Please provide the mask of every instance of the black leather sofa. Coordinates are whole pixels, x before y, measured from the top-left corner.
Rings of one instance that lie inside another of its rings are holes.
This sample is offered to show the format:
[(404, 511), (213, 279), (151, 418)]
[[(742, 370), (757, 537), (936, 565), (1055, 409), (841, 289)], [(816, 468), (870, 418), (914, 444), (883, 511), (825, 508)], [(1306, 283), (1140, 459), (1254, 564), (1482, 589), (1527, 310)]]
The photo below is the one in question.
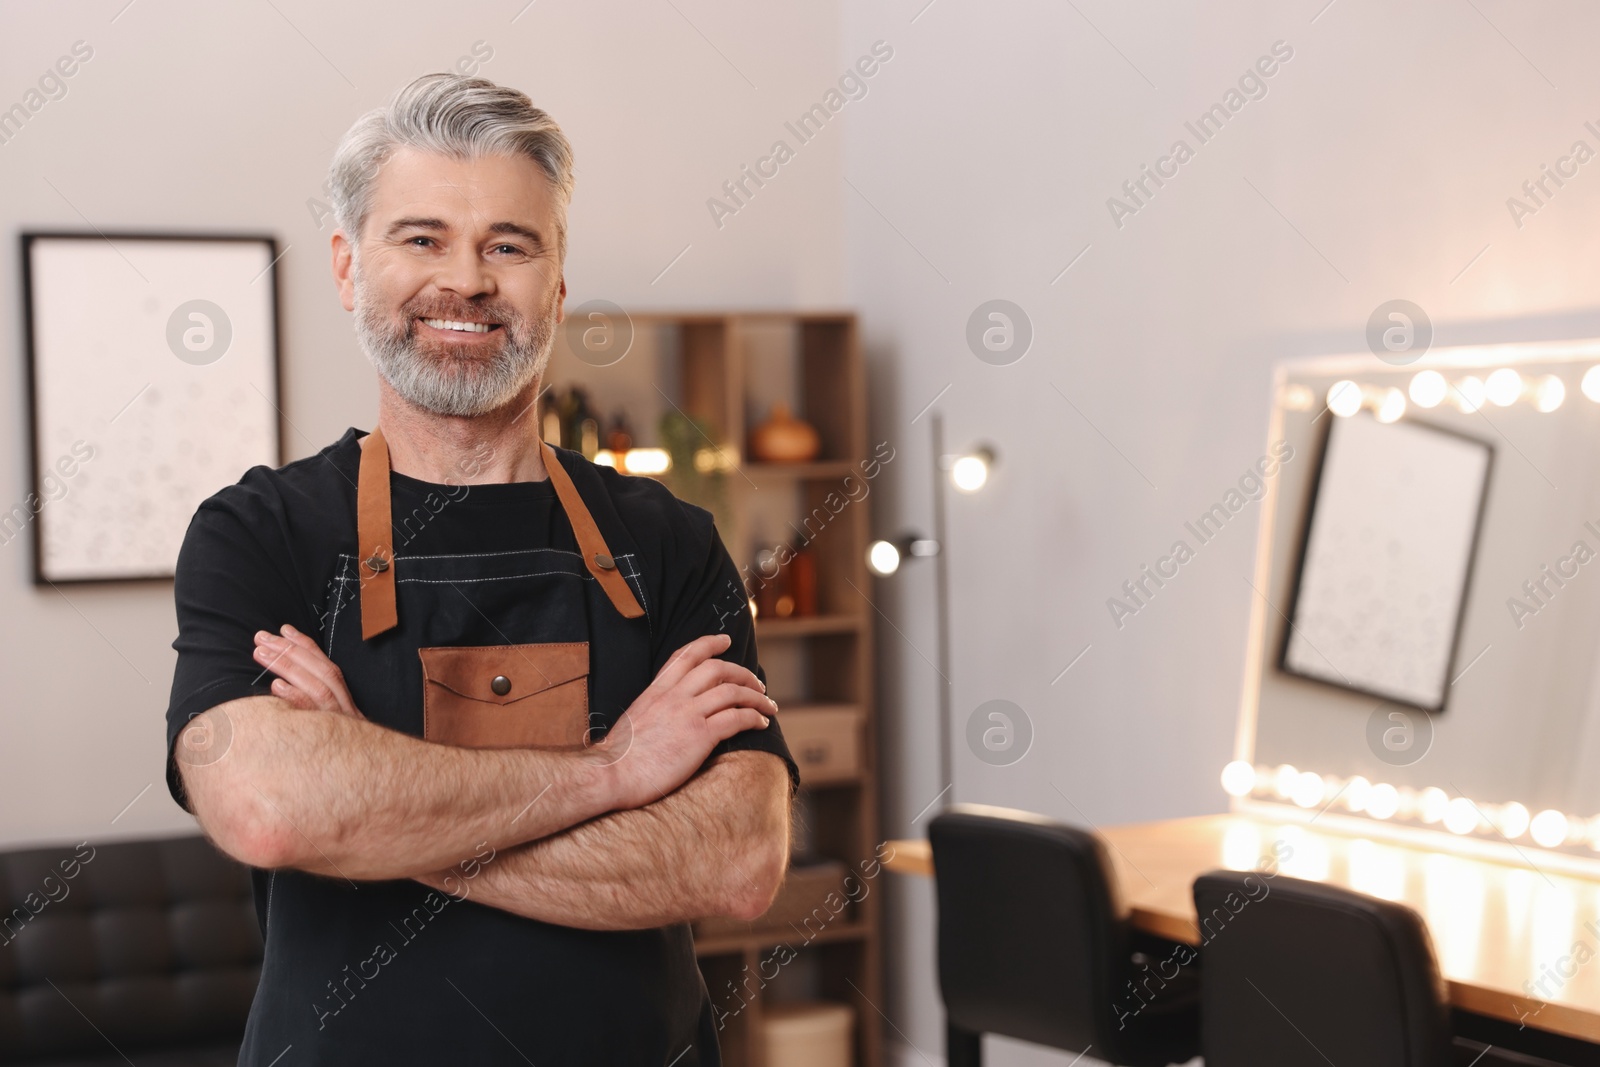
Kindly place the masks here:
[(244, 1026), (260, 973), (262, 942), (247, 868), (223, 854), (201, 836), (190, 836), (0, 851), (0, 1064), (54, 1067), (206, 1067), (236, 1064)]

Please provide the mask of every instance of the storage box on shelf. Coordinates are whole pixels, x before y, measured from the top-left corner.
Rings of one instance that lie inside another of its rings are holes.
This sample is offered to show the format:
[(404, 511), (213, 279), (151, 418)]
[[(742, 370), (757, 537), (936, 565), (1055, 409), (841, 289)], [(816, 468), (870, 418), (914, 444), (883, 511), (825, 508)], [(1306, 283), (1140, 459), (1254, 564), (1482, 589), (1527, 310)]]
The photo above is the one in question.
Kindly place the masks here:
[(864, 721), (862, 710), (853, 705), (811, 705), (785, 707), (782, 725), (789, 748), (801, 771), (802, 780), (814, 786), (855, 781), (862, 771), (861, 754), (861, 738)]
[(763, 1021), (761, 1043), (765, 1053), (767, 1067), (848, 1067), (850, 1061), (850, 1040), (855, 1014), (850, 1004), (822, 1001), (800, 1001), (796, 1002), (775, 1002), (767, 1006)]
[[(764, 604), (755, 624), (762, 665), (802, 781), (791, 869), (770, 911), (754, 923), (710, 918), (694, 924), (697, 951), (717, 1017), (724, 1061), (731, 1067), (766, 1067), (769, 1044), (792, 1032), (838, 1041), (840, 1013), (775, 1009), (773, 1026), (763, 1024), (767, 1005), (828, 1001), (848, 1006), (851, 1065), (881, 1067), (880, 838), (877, 809), (877, 731), (871, 670), (873, 632), (866, 557), (872, 484), (895, 454), (887, 444), (874, 449), (867, 439), (865, 376), (851, 313), (635, 313), (623, 318), (569, 317), (557, 342), (547, 381), (556, 389), (583, 388), (599, 415), (600, 440), (611, 413), (625, 410), (636, 446), (671, 450), (674, 469), (659, 475), (678, 495), (713, 512), (725, 544), (746, 578), (744, 594)], [(816, 429), (817, 454), (797, 463), (755, 460), (750, 436), (779, 404)], [(802, 546), (810, 556), (799, 569), (788, 559)], [(594, 337), (606, 342), (603, 352), (584, 347)]]

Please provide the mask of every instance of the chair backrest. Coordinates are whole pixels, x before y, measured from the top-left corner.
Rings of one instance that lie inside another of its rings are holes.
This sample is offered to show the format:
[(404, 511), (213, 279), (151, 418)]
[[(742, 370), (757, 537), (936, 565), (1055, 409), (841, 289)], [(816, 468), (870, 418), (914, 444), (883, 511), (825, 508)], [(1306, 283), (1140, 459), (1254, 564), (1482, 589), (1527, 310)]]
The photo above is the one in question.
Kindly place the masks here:
[(1118, 896), (1114, 871), (1103, 842), (1095, 835), (1033, 813), (985, 805), (957, 804), (931, 820), (928, 832), (933, 858), (938, 910), (938, 980), (948, 1019), (968, 1031), (1005, 1035), (1061, 1049), (1111, 1048), (1118, 1022), (1114, 1002), (1126, 992), (1112, 987), (1114, 976), (1124, 974), (1129, 953), (1126, 910)]
[(178, 837), (29, 849), (0, 853), (0, 1063), (62, 1056), (113, 1055), (108, 1041), (124, 1052), (241, 1038), (259, 975), (263, 947), (247, 868), (221, 853), (200, 835)]
[(1193, 892), (1201, 935), (1201, 1045), (1207, 1067), (1277, 1067), (1289, 1063), (1359, 1064), (1363, 1067), (1443, 1067), (1450, 1062), (1450, 1027), (1446, 993), (1426, 926), (1411, 908), (1329, 885), (1260, 872), (1215, 871), (1195, 880)]

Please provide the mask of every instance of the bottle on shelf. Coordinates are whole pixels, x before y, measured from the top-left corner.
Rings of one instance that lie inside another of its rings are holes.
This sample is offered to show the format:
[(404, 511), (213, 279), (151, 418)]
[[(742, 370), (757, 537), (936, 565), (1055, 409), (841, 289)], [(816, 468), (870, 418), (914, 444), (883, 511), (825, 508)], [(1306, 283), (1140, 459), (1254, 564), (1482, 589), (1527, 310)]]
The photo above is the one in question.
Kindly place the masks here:
[(563, 446), (579, 451), (588, 459), (592, 460), (599, 449), (599, 421), (584, 389), (575, 385), (567, 390), (555, 406), (561, 417)]
[(767, 545), (758, 550), (750, 581), (754, 588), (750, 591), (756, 606), (756, 617), (763, 619), (785, 618), (795, 615), (795, 599), (792, 587), (793, 572), (784, 564), (791, 554), (787, 545)]
[(794, 615), (802, 617), (818, 615), (817, 590), (817, 563), (815, 550), (807, 544), (797, 548), (787, 567), (791, 574), (791, 589), (794, 600)]
[(604, 447), (616, 455), (620, 456), (625, 454), (634, 447), (634, 440), (626, 414), (619, 411), (612, 416), (609, 428), (606, 433)]

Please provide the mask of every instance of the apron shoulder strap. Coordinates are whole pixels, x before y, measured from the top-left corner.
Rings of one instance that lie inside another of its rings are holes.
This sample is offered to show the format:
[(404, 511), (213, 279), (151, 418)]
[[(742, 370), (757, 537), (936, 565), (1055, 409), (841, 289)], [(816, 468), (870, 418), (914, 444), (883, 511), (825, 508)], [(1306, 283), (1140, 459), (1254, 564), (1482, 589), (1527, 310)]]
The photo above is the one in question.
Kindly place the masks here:
[(644, 613), (633, 592), (620, 572), (591, 513), (585, 505), (570, 475), (562, 464), (553, 447), (546, 441), (541, 440), (542, 453), (549, 476), (576, 536), (587, 569), (598, 581), (612, 603), (625, 618), (638, 618)]
[(358, 531), (360, 612), (364, 641), (398, 625), (393, 560), (389, 450), (380, 428), (375, 425), (373, 431), (360, 441), (362, 449), (358, 474), (358, 500), (357, 515)]

